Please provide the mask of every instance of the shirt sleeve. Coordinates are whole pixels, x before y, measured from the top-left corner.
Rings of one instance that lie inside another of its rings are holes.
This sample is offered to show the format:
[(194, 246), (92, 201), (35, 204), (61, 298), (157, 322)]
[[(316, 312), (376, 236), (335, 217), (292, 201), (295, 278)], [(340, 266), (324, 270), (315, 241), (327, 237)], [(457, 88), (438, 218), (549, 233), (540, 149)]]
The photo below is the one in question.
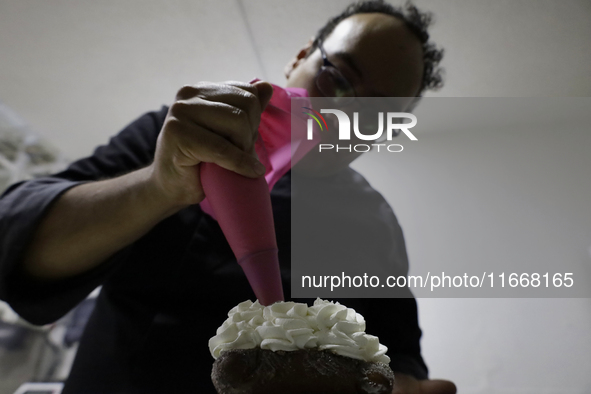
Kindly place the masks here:
[(162, 107), (161, 110), (147, 113), (130, 124), (110, 140), (108, 144), (98, 147), (91, 156), (72, 163), (65, 171), (49, 176), (15, 184), (8, 188), (0, 198), (0, 298), (8, 302), (15, 311), (26, 320), (34, 324), (47, 324), (59, 319), (80, 302), (112, 272), (133, 246), (131, 245), (117, 252), (101, 265), (89, 271), (71, 278), (49, 282), (37, 281), (23, 274), (20, 262), (36, 228), (55, 201), (69, 189), (83, 183), (115, 177), (149, 165), (153, 160), (157, 138), (167, 113), (168, 107)]
[[(390, 367), (393, 371), (408, 374), (420, 380), (428, 378), (428, 369), (421, 355), (420, 341), (422, 334), (419, 324), (417, 303), (409, 288), (404, 288), (399, 298), (366, 299), (365, 316), (368, 323), (368, 332), (379, 337), (381, 342), (389, 348), (387, 355), (391, 358)], [(392, 272), (398, 275), (407, 275), (409, 267), (407, 252), (403, 232), (391, 207), (381, 194), (372, 188), (369, 184), (360, 174), (353, 172), (357, 182), (365, 187), (373, 203), (364, 204), (367, 208), (375, 207), (377, 213), (375, 216), (380, 218), (387, 227), (385, 233), (390, 241), (381, 243), (388, 249), (387, 257), (391, 264)]]
[(417, 304), (415, 298), (395, 298), (393, 299), (366, 299), (367, 305), (365, 311), (368, 324), (368, 332), (380, 338), (380, 342), (388, 347), (387, 355), (391, 358), (390, 367), (392, 371), (408, 374), (420, 380), (428, 378), (428, 369), (421, 355), (420, 339), (423, 334), (419, 326)]

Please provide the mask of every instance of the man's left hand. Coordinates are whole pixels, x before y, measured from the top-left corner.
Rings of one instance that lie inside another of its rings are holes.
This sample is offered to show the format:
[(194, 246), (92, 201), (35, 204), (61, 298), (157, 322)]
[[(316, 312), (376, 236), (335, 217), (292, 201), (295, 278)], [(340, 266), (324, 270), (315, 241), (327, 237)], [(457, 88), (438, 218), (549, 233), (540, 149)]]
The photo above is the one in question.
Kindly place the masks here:
[(453, 382), (446, 380), (418, 380), (410, 375), (399, 373), (395, 373), (395, 388), (392, 394), (456, 394), (457, 390), (455, 385)]

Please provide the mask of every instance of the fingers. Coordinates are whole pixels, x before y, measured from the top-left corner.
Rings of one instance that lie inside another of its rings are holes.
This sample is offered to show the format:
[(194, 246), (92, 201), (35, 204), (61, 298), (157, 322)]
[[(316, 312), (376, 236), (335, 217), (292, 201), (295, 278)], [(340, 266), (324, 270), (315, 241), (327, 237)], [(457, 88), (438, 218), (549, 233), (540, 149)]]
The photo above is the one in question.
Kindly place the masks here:
[(457, 394), (457, 388), (453, 382), (446, 380), (418, 380), (411, 375), (395, 372), (395, 387), (393, 394)]
[(171, 116), (167, 121), (166, 128), (167, 145), (172, 148), (174, 165), (180, 167), (190, 167), (200, 162), (209, 162), (214, 163), (222, 167), (248, 177), (257, 177), (265, 174), (265, 168), (254, 155), (242, 150), (225, 138), (201, 126), (180, 121)]
[(271, 84), (267, 82), (263, 81), (259, 81), (254, 84), (258, 92), (258, 96), (260, 101), (262, 110), (264, 110), (266, 106), (269, 102), (272, 96), (273, 92), (273, 88)]
[(258, 82), (254, 84), (234, 81), (228, 81), (223, 83), (217, 83), (203, 82), (195, 85), (182, 87), (177, 94), (177, 108), (172, 107), (172, 113), (179, 118), (189, 120), (220, 134), (230, 140), (236, 145), (244, 150), (251, 150), (256, 140), (261, 114), (271, 97), (272, 93), (272, 86), (266, 82)]
[(257, 93), (256, 95), (259, 102), (259, 106), (260, 112), (250, 112), (251, 122), (253, 129), (253, 137), (252, 142), (253, 147), (257, 139), (258, 135), (258, 129), (260, 122), (262, 113), (265, 109), (267, 105), (270, 101), (273, 93), (273, 88), (271, 84), (267, 82), (263, 81), (259, 81), (253, 84), (246, 83), (242, 82), (228, 81), (227, 84), (235, 86), (243, 89), (247, 89), (250, 93), (253, 86)]
[[(252, 122), (250, 118), (249, 111), (243, 109), (226, 103), (206, 100), (199, 98), (184, 100), (178, 100), (170, 107), (170, 114), (179, 120), (191, 125), (199, 126), (226, 139), (236, 146), (244, 151), (252, 152), (254, 145), (254, 136), (257, 134), (253, 130)], [(246, 107), (244, 103), (241, 106)]]
[(175, 167), (191, 167), (203, 161), (215, 163), (227, 169), (249, 177), (256, 177), (265, 174), (265, 168), (257, 159), (254, 147), (258, 134), (258, 128), (262, 112), (269, 102), (273, 93), (273, 88), (269, 83), (260, 81), (254, 84), (234, 81), (228, 81), (224, 83), (215, 83), (205, 82), (181, 88), (177, 94), (176, 101), (171, 105), (162, 135), (161, 151), (166, 153), (162, 157), (172, 157)]
[(420, 381), (421, 389), (420, 393), (427, 394), (457, 394), (457, 389), (454, 383), (450, 381), (446, 380), (423, 380), (425, 381)]

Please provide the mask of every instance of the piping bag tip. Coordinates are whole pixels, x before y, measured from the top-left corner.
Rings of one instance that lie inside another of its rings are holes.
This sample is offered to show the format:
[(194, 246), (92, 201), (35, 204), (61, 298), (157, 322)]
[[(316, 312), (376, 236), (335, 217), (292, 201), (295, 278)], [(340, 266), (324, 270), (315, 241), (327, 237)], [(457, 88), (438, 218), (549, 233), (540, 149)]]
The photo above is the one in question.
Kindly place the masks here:
[(263, 251), (254, 253), (241, 258), (238, 262), (242, 268), (248, 280), (250, 285), (261, 305), (267, 306), (280, 301), (284, 301), (284, 296), (279, 267), (278, 254), (278, 249), (270, 249)]
[(280, 272), (272, 206), (268, 185), (264, 177), (248, 178), (223, 168), (213, 163), (200, 163), (201, 181), (205, 192), (217, 217), (217, 221), (260, 303), (266, 305), (283, 299), (282, 282)]

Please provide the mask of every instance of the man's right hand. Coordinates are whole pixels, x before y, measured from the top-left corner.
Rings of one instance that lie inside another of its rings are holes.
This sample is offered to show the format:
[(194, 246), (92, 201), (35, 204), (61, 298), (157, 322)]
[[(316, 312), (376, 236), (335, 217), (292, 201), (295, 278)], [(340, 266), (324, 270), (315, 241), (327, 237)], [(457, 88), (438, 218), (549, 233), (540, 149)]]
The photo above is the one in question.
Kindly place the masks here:
[(68, 277), (85, 272), (99, 265), (114, 253), (140, 238), (162, 220), (186, 206), (200, 202), (204, 197), (199, 175), (199, 162), (211, 162), (248, 177), (262, 176), (264, 168), (257, 160), (254, 147), (261, 115), (272, 95), (272, 86), (265, 82), (249, 83), (229, 82), (224, 84), (202, 83), (180, 89), (175, 102), (170, 109), (158, 139), (153, 164), (114, 178), (80, 184), (68, 190), (56, 200), (36, 229), (23, 257), (24, 271), (36, 278), (50, 280)]
[(199, 174), (199, 162), (209, 162), (248, 177), (256, 177), (264, 175), (265, 169), (256, 156), (254, 148), (262, 112), (270, 100), (273, 90), (269, 83), (260, 81), (253, 84), (241, 82), (210, 83), (204, 82), (191, 86), (185, 86), (178, 91), (176, 100), (171, 106), (157, 142), (154, 162), (151, 166), (151, 180), (172, 204), (180, 206), (195, 204), (203, 200), (204, 196)]

